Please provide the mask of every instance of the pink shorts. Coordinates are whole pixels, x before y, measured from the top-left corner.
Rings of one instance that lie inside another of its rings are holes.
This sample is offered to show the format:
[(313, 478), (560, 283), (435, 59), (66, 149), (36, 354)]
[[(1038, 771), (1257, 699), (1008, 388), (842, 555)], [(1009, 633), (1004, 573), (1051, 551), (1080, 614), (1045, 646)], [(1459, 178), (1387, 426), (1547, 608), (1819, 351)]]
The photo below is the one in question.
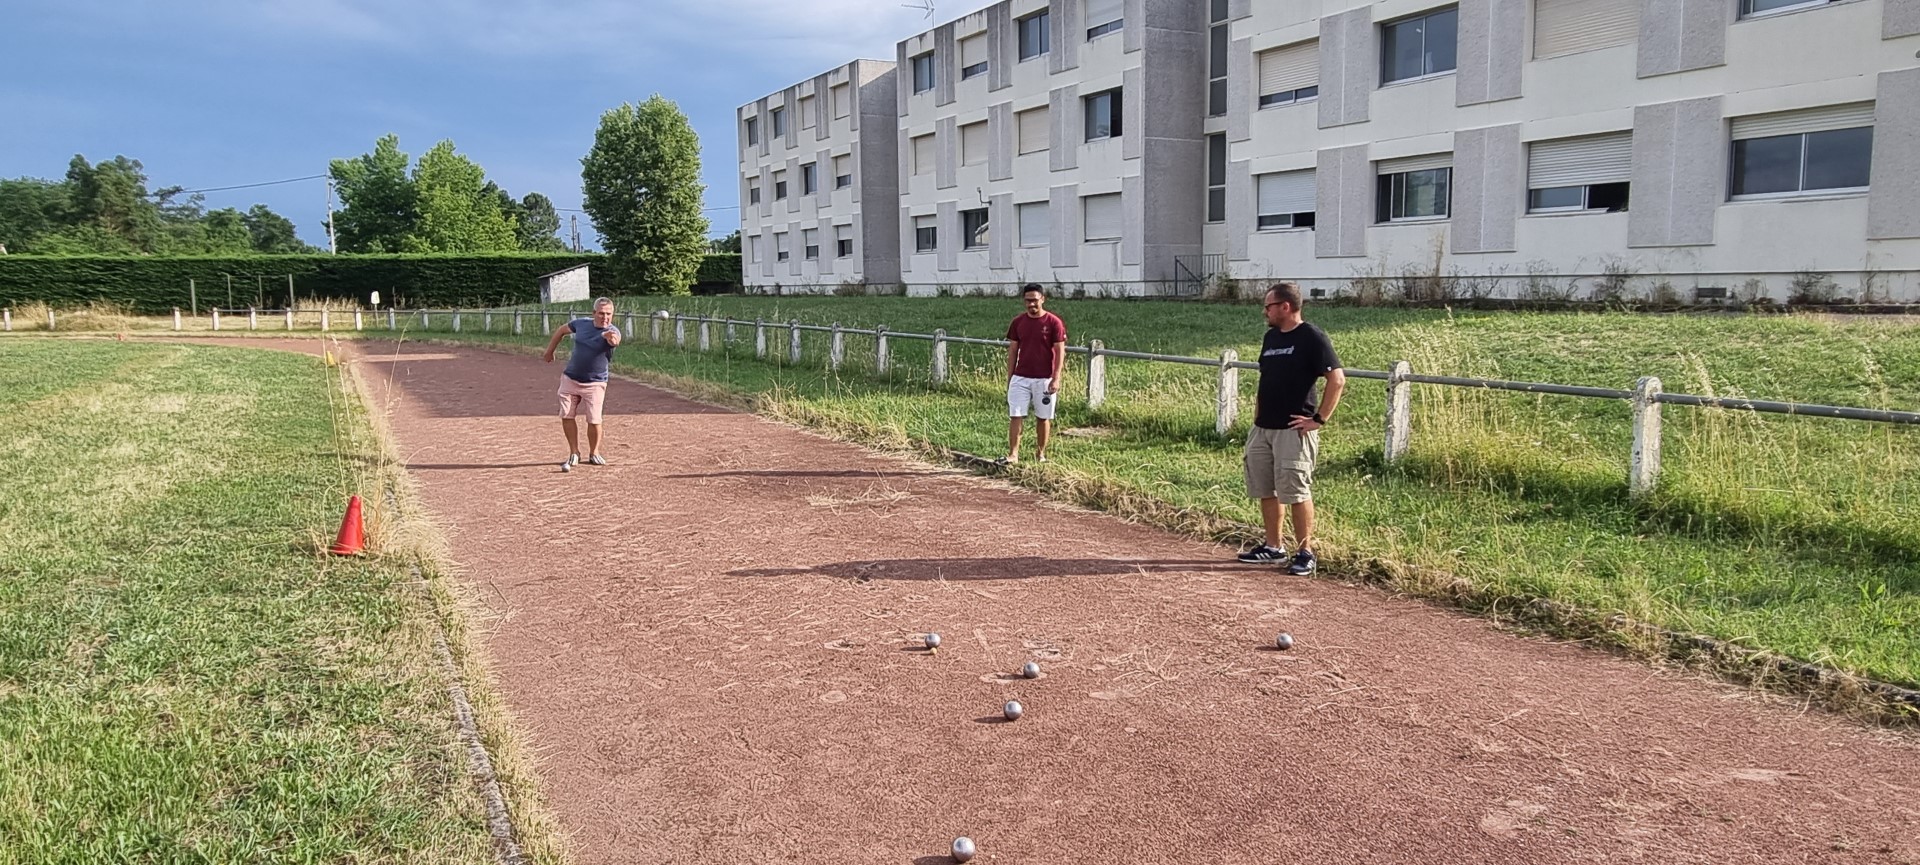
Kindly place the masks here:
[(560, 403), (560, 418), (573, 419), (584, 412), (588, 424), (597, 425), (602, 423), (604, 398), (606, 389), (606, 382), (579, 382), (563, 374), (558, 392)]

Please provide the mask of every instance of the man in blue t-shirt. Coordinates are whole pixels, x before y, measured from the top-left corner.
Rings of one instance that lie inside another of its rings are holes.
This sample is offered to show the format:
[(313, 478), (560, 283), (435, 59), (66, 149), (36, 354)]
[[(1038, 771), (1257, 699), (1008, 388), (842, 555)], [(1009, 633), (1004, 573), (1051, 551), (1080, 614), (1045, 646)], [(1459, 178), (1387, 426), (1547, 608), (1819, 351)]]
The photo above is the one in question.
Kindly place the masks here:
[[(1265, 542), (1239, 555), (1239, 561), (1254, 563), (1286, 561), (1286, 573), (1303, 576), (1314, 573), (1318, 563), (1310, 547), (1314, 513), (1310, 487), (1317, 458), (1318, 432), (1331, 418), (1344, 390), (1345, 376), (1339, 359), (1325, 331), (1302, 320), (1302, 295), (1297, 283), (1279, 282), (1266, 291), (1264, 314), (1269, 327), (1261, 348), (1255, 418), (1245, 448), (1245, 477), (1249, 496), (1260, 500)], [(1280, 531), (1282, 504), (1289, 506), (1296, 547), (1290, 561), (1282, 544)], [(1315, 390), (1324, 376), (1325, 391), (1316, 399)]]
[(579, 453), (577, 417), (584, 412), (588, 425), (588, 465), (604, 466), (607, 462), (601, 454), (603, 407), (610, 357), (622, 338), (619, 329), (613, 325), (614, 307), (612, 300), (603, 297), (594, 301), (592, 319), (572, 319), (555, 330), (544, 354), (545, 362), (552, 363), (555, 358), (555, 351), (563, 338), (572, 334), (574, 345), (561, 379), (559, 390), (561, 421), (570, 452), (566, 461), (561, 464), (561, 472), (569, 472), (582, 461)]

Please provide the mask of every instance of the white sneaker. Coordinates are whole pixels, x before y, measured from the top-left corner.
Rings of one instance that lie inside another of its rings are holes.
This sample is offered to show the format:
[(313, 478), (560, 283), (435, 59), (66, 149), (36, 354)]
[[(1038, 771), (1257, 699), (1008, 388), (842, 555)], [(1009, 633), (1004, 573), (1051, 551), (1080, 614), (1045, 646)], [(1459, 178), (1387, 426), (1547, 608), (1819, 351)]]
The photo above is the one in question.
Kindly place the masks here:
[(564, 473), (568, 473), (572, 471), (573, 467), (572, 461), (567, 461), (560, 464), (560, 471)]

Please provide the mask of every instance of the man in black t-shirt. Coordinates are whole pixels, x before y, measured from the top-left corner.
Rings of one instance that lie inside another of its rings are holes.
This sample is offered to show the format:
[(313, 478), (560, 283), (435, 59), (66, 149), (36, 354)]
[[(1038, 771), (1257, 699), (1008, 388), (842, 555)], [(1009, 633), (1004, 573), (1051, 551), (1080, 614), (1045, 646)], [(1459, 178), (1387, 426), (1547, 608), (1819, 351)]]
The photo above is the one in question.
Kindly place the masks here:
[[(1238, 555), (1240, 561), (1254, 563), (1285, 561), (1287, 574), (1312, 575), (1318, 563), (1310, 547), (1314, 516), (1311, 487), (1318, 443), (1317, 433), (1333, 414), (1344, 389), (1345, 376), (1331, 342), (1321, 329), (1301, 319), (1302, 296), (1297, 284), (1280, 281), (1265, 293), (1264, 315), (1269, 326), (1262, 345), (1254, 424), (1248, 435), (1245, 453), (1245, 475), (1249, 496), (1260, 500), (1265, 534), (1264, 543)], [(1295, 552), (1289, 560), (1280, 536), (1282, 503), (1289, 506), (1295, 541)], [(1316, 399), (1315, 391), (1322, 377), (1326, 379), (1325, 392)]]

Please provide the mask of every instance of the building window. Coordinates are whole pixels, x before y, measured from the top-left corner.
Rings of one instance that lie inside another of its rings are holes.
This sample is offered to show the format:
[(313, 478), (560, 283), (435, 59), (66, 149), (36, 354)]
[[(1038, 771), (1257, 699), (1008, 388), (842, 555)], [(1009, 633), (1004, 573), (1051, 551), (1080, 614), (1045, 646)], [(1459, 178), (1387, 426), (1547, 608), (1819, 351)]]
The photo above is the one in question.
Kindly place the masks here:
[(967, 80), (987, 73), (989, 67), (987, 55), (987, 38), (983, 35), (977, 35), (960, 40), (958, 46), (961, 59), (960, 80)]
[(932, 133), (922, 135), (911, 138), (912, 168), (914, 175), (925, 175), (935, 173), (935, 158), (934, 137)]
[(850, 105), (850, 84), (840, 84), (830, 87), (830, 97), (833, 114), (836, 119), (845, 118), (849, 116), (851, 110)]
[(818, 239), (818, 229), (803, 229), (803, 255), (806, 260), (818, 260), (820, 249)]
[(961, 211), (963, 239), (963, 249), (985, 248), (989, 241), (989, 209), (981, 208)]
[(1123, 102), (1121, 89), (1114, 89), (1084, 97), (1085, 137), (1087, 142), (1117, 137), (1123, 132)]
[(801, 130), (812, 129), (816, 126), (815, 98), (811, 96), (805, 96), (800, 98), (798, 105), (798, 109), (801, 116)]
[(1627, 209), (1632, 166), (1631, 132), (1620, 132), (1603, 135), (1535, 142), (1528, 146), (1528, 209), (1534, 213), (1597, 211), (1615, 212)]
[(1737, 117), (1732, 119), (1731, 195), (1737, 198), (1793, 195), (1805, 193), (1862, 190), (1869, 186), (1873, 139), (1874, 103), (1847, 104), (1774, 114)]
[(1050, 149), (1050, 111), (1047, 105), (1016, 113), (1018, 154), (1023, 154), (1044, 151)]
[(1638, 39), (1639, 22), (1642, 0), (1535, 0), (1534, 17), (1534, 59), (1539, 60), (1635, 43)]
[(760, 263), (760, 237), (757, 235), (749, 235), (745, 237), (746, 263)]
[(1381, 80), (1384, 84), (1453, 72), (1457, 64), (1457, 8), (1449, 8), (1382, 25)]
[(853, 180), (850, 156), (846, 155), (833, 156), (833, 169), (835, 173), (835, 189), (851, 188)]
[(787, 184), (784, 170), (779, 171), (775, 171), (773, 175), (774, 185), (774, 200), (784, 200), (787, 196)]
[(785, 262), (789, 260), (788, 237), (787, 233), (782, 232), (774, 234), (775, 248), (775, 257), (777, 262)]
[(1123, 26), (1124, 0), (1087, 0), (1085, 7), (1085, 21), (1087, 25), (1087, 39), (1090, 41), (1101, 36), (1121, 30)]
[(817, 163), (806, 163), (800, 166), (802, 194), (814, 194), (817, 190)]
[(1208, 116), (1224, 116), (1227, 111), (1227, 78), (1230, 24), (1216, 23), (1210, 27), (1208, 104)]
[(761, 191), (757, 184), (748, 186), (748, 196), (750, 205), (756, 205), (760, 203), (761, 199)]
[(1377, 185), (1378, 222), (1387, 222), (1446, 218), (1450, 212), (1451, 166), (1446, 164), (1451, 159), (1448, 154), (1380, 163)]
[(1744, 18), (1761, 17), (1780, 12), (1822, 6), (1836, 0), (1740, 0), (1740, 17)]
[(1230, 5), (1229, 0), (1211, 0), (1210, 19), (1211, 23), (1219, 23), (1228, 21), (1229, 17), (1229, 9)]
[(1050, 51), (1050, 15), (1045, 11), (1017, 20), (1019, 59), (1023, 61), (1046, 54)]
[(1017, 209), (1017, 217), (1019, 225), (1019, 245), (1024, 248), (1047, 247), (1050, 242), (1050, 223), (1049, 202), (1045, 201), (1018, 204)]
[(1211, 223), (1224, 222), (1226, 218), (1226, 187), (1228, 146), (1225, 134), (1213, 134), (1207, 136), (1208, 155), (1207, 170), (1207, 221)]
[(1118, 193), (1083, 196), (1083, 240), (1088, 243), (1113, 242), (1120, 240), (1124, 224), (1122, 206), (1122, 196)]
[(931, 215), (914, 216), (915, 240), (915, 250), (919, 253), (932, 252), (937, 250), (938, 242), (937, 221), (935, 216)]
[(1257, 65), (1259, 102), (1261, 108), (1291, 104), (1317, 97), (1318, 61), (1318, 41), (1309, 41), (1293, 45), (1259, 52)]
[(786, 133), (786, 113), (784, 107), (777, 107), (770, 110), (770, 118), (771, 134), (775, 137), (783, 137)]
[(757, 117), (748, 117), (745, 122), (747, 143), (750, 145), (758, 145), (759, 141), (759, 126)]
[(981, 121), (959, 127), (961, 146), (961, 165), (983, 164), (987, 161), (989, 144), (988, 125), (986, 121)]
[(1316, 175), (1312, 169), (1260, 175), (1256, 180), (1257, 230), (1278, 230), (1308, 228), (1315, 224), (1316, 195)]
[(933, 53), (929, 52), (912, 58), (911, 63), (913, 79), (913, 92), (917, 94), (935, 89), (935, 69)]
[(835, 226), (836, 238), (836, 258), (847, 258), (853, 256), (853, 242), (850, 225)]

